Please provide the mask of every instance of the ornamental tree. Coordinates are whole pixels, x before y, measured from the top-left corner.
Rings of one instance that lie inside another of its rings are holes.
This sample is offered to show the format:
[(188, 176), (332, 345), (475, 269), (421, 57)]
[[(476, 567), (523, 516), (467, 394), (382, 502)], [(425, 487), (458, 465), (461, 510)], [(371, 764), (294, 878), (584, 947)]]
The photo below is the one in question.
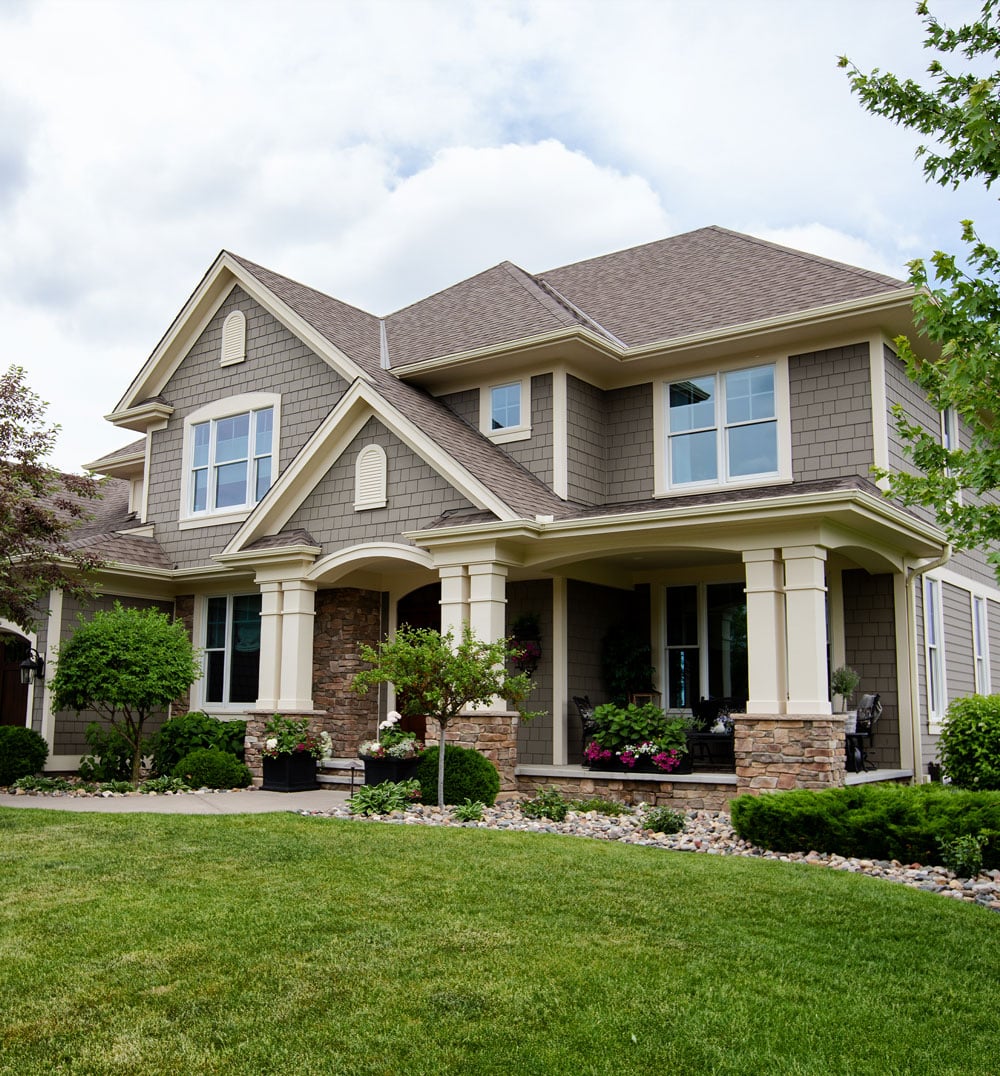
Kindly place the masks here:
[(142, 730), (149, 716), (184, 694), (201, 673), (195, 653), (183, 625), (155, 608), (136, 609), (117, 602), (111, 610), (97, 611), (89, 622), (82, 620), (70, 639), (59, 650), (57, 671), (52, 681), (53, 701), (56, 710), (93, 710), (105, 718), (133, 748), (131, 782), (138, 785), (143, 744)]
[[(507, 665), (521, 655), (521, 648), (511, 640), (503, 639), (490, 643), (480, 640), (466, 623), (457, 646), (451, 632), (441, 633), (432, 629), (401, 627), (394, 636), (373, 647), (362, 643), (359, 656), (373, 667), (356, 675), (351, 686), (361, 695), (382, 682), (395, 685), (399, 707), (406, 716), (433, 717), (439, 724), (438, 807), (444, 807), (444, 775), (446, 728), (449, 722), (464, 710), (489, 704), (496, 697), (505, 698), (516, 707), (527, 697), (534, 685), (526, 672), (509, 673)], [(537, 715), (522, 712), (522, 718), (528, 720)]]
[(88, 574), (103, 563), (97, 557), (82, 550), (70, 548), (67, 541), (73, 526), (87, 516), (88, 502), (99, 495), (99, 484), (90, 476), (62, 474), (43, 462), (54, 446), (59, 427), (45, 424), (45, 403), (27, 387), (24, 369), (13, 365), (0, 375), (0, 616), (28, 631), (37, 626), (42, 602), (51, 589), (60, 589), (82, 601), (93, 595), (93, 585)]
[[(922, 357), (906, 336), (894, 341), (911, 377), (940, 411), (954, 409), (969, 432), (962, 446), (943, 446), (937, 430), (928, 430), (908, 418), (901, 407), (895, 408), (896, 426), (919, 473), (875, 472), (890, 483), (888, 493), (906, 503), (930, 507), (955, 548), (995, 547), (987, 556), (1000, 576), (1000, 506), (979, 499), (1000, 485), (1000, 253), (981, 238), (971, 220), (964, 220), (961, 234), (967, 249), (963, 260), (941, 251), (910, 263), (910, 282), (917, 290), (912, 307), (918, 332), (940, 348), (939, 358)], [(936, 54), (928, 67), (928, 85), (875, 70), (866, 75), (843, 56), (839, 65), (849, 68), (850, 83), (867, 110), (928, 137), (917, 149), (927, 180), (955, 188), (968, 181), (982, 181), (988, 190), (1000, 175), (1000, 16), (997, 0), (984, 0), (978, 19), (955, 29), (942, 26), (923, 1), (916, 7), (925, 27), (924, 47)], [(975, 495), (962, 503), (957, 495), (964, 489)]]

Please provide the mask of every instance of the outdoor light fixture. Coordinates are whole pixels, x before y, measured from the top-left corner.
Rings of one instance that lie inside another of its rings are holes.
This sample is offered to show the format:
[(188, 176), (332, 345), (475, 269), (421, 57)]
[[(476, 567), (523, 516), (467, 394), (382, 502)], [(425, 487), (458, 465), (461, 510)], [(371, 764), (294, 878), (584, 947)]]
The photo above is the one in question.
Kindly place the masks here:
[(22, 685), (30, 684), (32, 671), (36, 680), (44, 680), (44, 658), (33, 648), (29, 648), (29, 656), (19, 663), (20, 674), (20, 681)]

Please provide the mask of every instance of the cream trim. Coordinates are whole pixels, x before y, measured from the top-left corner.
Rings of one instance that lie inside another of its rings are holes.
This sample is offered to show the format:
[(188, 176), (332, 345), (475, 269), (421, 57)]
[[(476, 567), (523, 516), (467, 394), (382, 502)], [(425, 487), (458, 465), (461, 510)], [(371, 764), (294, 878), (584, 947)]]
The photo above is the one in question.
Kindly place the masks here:
[[(527, 376), (492, 381), (482, 387), (479, 394), (480, 402), (480, 432), (495, 444), (502, 444), (529, 439), (531, 435), (532, 412), (531, 391), (531, 376)], [(519, 412), (521, 420), (517, 425), (494, 430), (492, 426), (492, 396), (493, 390), (516, 385), (519, 389)]]
[[(890, 466), (889, 445), (887, 384), (886, 377), (885, 348), (888, 342), (880, 332), (869, 339), (870, 394), (871, 398), (873, 445), (873, 465), (887, 470)], [(877, 485), (884, 490), (889, 487), (888, 479), (879, 479)]]
[(50, 757), (54, 754), (55, 726), (55, 717), (51, 685), (58, 666), (58, 653), (60, 648), (63, 617), (63, 591), (54, 589), (49, 595), (49, 614), (46, 632), (45, 677), (42, 695), (42, 715), (40, 732), (49, 747)]
[(246, 334), (247, 320), (245, 314), (240, 310), (233, 310), (224, 320), (222, 331), (222, 339), (220, 365), (224, 367), (241, 363), (246, 360)]

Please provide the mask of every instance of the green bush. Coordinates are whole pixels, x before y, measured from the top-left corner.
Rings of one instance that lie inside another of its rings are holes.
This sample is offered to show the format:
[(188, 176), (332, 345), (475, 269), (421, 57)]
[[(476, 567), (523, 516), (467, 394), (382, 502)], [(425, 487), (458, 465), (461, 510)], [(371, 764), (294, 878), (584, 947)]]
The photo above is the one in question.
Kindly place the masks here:
[(455, 805), (452, 812), (453, 816), (457, 821), (466, 822), (478, 821), (482, 820), (485, 805), (479, 801), (473, 801), (467, 798), (463, 804)]
[(227, 721), (218, 720), (203, 712), (196, 711), (174, 716), (167, 720), (153, 739), (153, 771), (158, 776), (166, 776), (171, 774), (179, 761), (198, 748), (217, 748), (230, 754), (240, 762), (244, 760), (244, 749), (246, 722), (241, 720)]
[(48, 748), (44, 739), (36, 732), (25, 727), (15, 726), (0, 726), (0, 786), (7, 786), (22, 777), (35, 775), (41, 771), (48, 756)]
[(596, 796), (588, 798), (570, 801), (570, 808), (574, 811), (580, 813), (588, 813), (593, 812), (610, 816), (632, 815), (633, 809), (630, 805), (617, 801), (609, 800), (602, 797)]
[(351, 813), (363, 816), (380, 815), (403, 810), (411, 803), (421, 798), (419, 782), (414, 779), (400, 782), (383, 782), (377, 785), (363, 785), (348, 801), (348, 807)]
[[(449, 806), (462, 803), (467, 799), (480, 801), (486, 806), (493, 806), (500, 788), (499, 774), (492, 762), (476, 750), (446, 743), (445, 750), (444, 803)], [(417, 764), (415, 779), (420, 783), (422, 800), (426, 803), (437, 803), (439, 746), (427, 749)]]
[(730, 806), (733, 827), (741, 838), (766, 849), (784, 852), (815, 851), (852, 857), (931, 863), (940, 862), (940, 848), (967, 834), (984, 835), (983, 862), (987, 868), (1000, 868), (1000, 792), (970, 792), (936, 784), (913, 786), (887, 784), (854, 786), (817, 792), (804, 790), (740, 796)]
[(554, 787), (549, 789), (540, 789), (533, 798), (523, 801), (521, 805), (521, 812), (525, 817), (534, 818), (545, 818), (559, 822), (564, 821), (570, 807), (558, 790)]
[(173, 770), (173, 776), (181, 779), (191, 787), (224, 788), (247, 787), (251, 782), (251, 775), (248, 768), (230, 754), (215, 747), (195, 749), (178, 763)]
[(643, 815), (642, 820), (643, 829), (657, 833), (672, 834), (682, 831), (686, 824), (686, 817), (683, 812), (665, 806), (648, 808)]
[(960, 877), (969, 878), (974, 877), (981, 872), (983, 864), (983, 847), (987, 840), (985, 836), (967, 834), (942, 843), (941, 856), (943, 865)]
[(954, 700), (949, 706), (938, 742), (938, 750), (944, 771), (956, 787), (980, 790), (1000, 790), (1000, 695), (966, 697)]
[(83, 780), (96, 782), (120, 780), (127, 780), (131, 775), (132, 770), (133, 748), (118, 729), (95, 722), (88, 724), (85, 734), (85, 738), (92, 752), (81, 759), (78, 770), (79, 775)]

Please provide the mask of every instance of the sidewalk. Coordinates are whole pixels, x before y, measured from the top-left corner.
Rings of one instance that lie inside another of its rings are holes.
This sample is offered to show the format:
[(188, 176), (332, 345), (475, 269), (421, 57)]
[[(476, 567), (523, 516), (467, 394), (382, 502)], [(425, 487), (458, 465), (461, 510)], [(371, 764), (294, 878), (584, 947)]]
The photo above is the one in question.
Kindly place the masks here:
[(201, 815), (252, 814), (307, 810), (329, 810), (344, 804), (349, 797), (349, 792), (322, 788), (314, 791), (286, 793), (264, 791), (257, 789), (220, 792), (199, 792), (170, 795), (133, 794), (104, 796), (83, 796), (48, 794), (0, 794), (0, 807), (28, 808), (109, 813), (147, 813)]

